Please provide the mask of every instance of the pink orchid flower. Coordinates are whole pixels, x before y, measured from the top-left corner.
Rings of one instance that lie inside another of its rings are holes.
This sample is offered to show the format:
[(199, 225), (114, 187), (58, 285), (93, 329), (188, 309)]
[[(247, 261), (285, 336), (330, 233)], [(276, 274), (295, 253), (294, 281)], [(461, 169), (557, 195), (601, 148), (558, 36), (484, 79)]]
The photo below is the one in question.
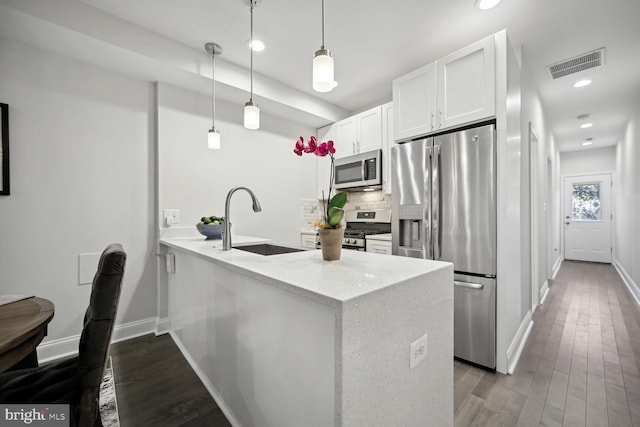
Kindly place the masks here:
[(305, 153), (313, 153), (316, 151), (317, 147), (317, 140), (315, 136), (311, 136), (309, 140), (308, 148), (307, 146), (304, 150)]
[(296, 142), (294, 150), (293, 150), (296, 155), (301, 156), (305, 150), (304, 140), (302, 136), (301, 135), (298, 141), (296, 141)]
[(322, 157), (326, 156), (329, 152), (327, 147), (327, 143), (325, 142), (324, 142), (320, 144), (315, 151), (315, 154), (318, 156)]
[(334, 143), (332, 140), (328, 140), (330, 141), (327, 141), (327, 149), (330, 154), (335, 154), (336, 151), (334, 147)]

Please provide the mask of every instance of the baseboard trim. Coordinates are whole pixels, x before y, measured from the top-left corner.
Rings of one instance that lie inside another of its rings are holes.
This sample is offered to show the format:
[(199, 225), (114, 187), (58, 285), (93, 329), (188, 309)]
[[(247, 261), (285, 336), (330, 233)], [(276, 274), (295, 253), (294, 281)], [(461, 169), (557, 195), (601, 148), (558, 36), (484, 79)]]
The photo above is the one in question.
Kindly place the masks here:
[(167, 316), (166, 318), (157, 318), (156, 322), (155, 333), (158, 337), (158, 335), (162, 335), (170, 332), (170, 320)]
[[(76, 335), (55, 340), (49, 341), (37, 347), (38, 357), (39, 364), (49, 361), (76, 354), (78, 350), (80, 335)], [(157, 317), (150, 318), (118, 325), (115, 326), (112, 335), (112, 343), (126, 340), (151, 333), (155, 333), (156, 329)]]
[(549, 284), (548, 280), (545, 280), (540, 290), (539, 298), (540, 304), (543, 304), (548, 294), (549, 290)]
[(204, 373), (199, 367), (186, 348), (178, 336), (173, 331), (169, 331), (169, 333), (175, 343), (193, 370), (199, 378), (218, 406), (222, 411), (229, 422), (234, 427), (241, 427), (240, 423), (236, 418), (232, 411), (229, 409), (221, 395), (210, 382)]
[(635, 283), (631, 277), (624, 268), (618, 261), (614, 259), (613, 266), (617, 270), (623, 281), (634, 298), (637, 304), (640, 305), (640, 287)]
[(516, 367), (533, 325), (532, 316), (531, 311), (528, 311), (519, 328), (512, 342), (507, 351), (507, 367), (508, 365), (507, 373), (512, 374)]

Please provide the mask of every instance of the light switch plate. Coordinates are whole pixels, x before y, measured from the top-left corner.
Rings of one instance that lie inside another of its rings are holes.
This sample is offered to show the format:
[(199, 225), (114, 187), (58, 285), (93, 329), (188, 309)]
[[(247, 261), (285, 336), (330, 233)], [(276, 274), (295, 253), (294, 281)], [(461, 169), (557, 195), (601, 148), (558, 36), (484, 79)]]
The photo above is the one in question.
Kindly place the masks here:
[(180, 223), (180, 210), (178, 209), (164, 209), (163, 211), (163, 215), (166, 227), (167, 226), (175, 225)]
[(98, 266), (101, 253), (87, 253), (83, 254), (78, 254), (78, 285), (91, 284), (95, 275)]

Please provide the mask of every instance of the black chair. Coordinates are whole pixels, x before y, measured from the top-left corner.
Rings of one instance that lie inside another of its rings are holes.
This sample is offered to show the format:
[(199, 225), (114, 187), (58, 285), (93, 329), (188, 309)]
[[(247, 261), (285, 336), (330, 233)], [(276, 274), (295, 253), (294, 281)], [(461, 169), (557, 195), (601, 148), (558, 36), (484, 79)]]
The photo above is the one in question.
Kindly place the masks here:
[(126, 260), (126, 255), (120, 244), (110, 244), (102, 253), (96, 273), (93, 280), (89, 306), (85, 314), (78, 355), (49, 363), (35, 368), (6, 372), (0, 375), (0, 403), (65, 403), (70, 405), (70, 424), (82, 426), (102, 426), (99, 408), (99, 392), (109, 348), (117, 310)]

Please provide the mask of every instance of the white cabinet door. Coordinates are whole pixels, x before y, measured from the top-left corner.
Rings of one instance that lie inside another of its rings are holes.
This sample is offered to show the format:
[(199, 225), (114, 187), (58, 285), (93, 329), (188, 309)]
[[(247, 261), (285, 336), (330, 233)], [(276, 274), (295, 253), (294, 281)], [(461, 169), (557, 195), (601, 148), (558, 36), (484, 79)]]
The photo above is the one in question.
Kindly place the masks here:
[(486, 38), (453, 53), (437, 61), (437, 82), (438, 128), (443, 129), (495, 116), (495, 48), (494, 35)]
[(356, 116), (357, 129), (356, 150), (359, 153), (383, 148), (382, 147), (382, 107), (378, 106), (361, 113)]
[(393, 81), (394, 126), (394, 141), (407, 140), (417, 136), (423, 135), (435, 130), (436, 122), (435, 118), (436, 110), (436, 63), (431, 63)]
[(335, 157), (338, 158), (343, 157), (357, 153), (356, 148), (357, 133), (356, 116), (353, 116), (335, 123), (336, 128), (335, 131), (335, 137), (334, 141), (336, 150)]
[[(328, 194), (329, 189), (331, 166), (330, 159), (327, 155), (326, 157), (316, 157), (317, 171), (317, 198), (322, 200), (324, 192), (325, 198)], [(333, 139), (335, 144), (335, 134), (336, 124), (332, 124), (317, 130), (317, 135), (318, 143), (325, 142)]]
[(383, 190), (385, 194), (391, 194), (391, 181), (392, 177), (391, 168), (391, 148), (396, 144), (394, 141), (394, 113), (393, 102), (389, 102), (389, 103), (382, 105), (382, 133), (383, 155), (382, 154), (383, 169), (382, 173), (383, 179)]
[(383, 254), (392, 255), (392, 242), (388, 241), (366, 240), (365, 245), (366, 243), (366, 252), (376, 253)]

